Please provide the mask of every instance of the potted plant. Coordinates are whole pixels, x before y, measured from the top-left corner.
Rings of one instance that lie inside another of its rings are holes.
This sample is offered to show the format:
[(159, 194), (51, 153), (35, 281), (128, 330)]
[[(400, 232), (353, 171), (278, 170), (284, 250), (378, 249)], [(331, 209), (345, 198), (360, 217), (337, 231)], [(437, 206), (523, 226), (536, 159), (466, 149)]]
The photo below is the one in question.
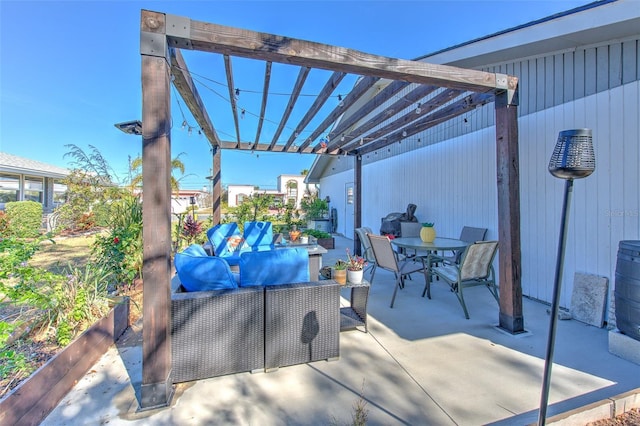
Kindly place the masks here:
[(338, 259), (332, 268), (332, 278), (341, 285), (346, 284), (347, 274), (347, 262), (341, 259)]
[(317, 239), (317, 244), (327, 249), (334, 249), (335, 245), (334, 238), (327, 232), (319, 230), (313, 229), (308, 229), (304, 232), (309, 236)]
[(434, 223), (430, 222), (424, 222), (426, 223), (422, 223), (422, 227), (420, 231), (420, 237), (423, 242), (433, 242), (436, 237), (436, 233), (434, 227)]
[(330, 231), (329, 208), (328, 200), (315, 197), (316, 198), (306, 198), (301, 201), (301, 209), (303, 212), (307, 223), (307, 227), (311, 229), (316, 229), (324, 231)]
[(362, 257), (357, 255), (351, 255), (348, 248), (346, 249), (347, 255), (347, 281), (355, 284), (359, 284), (362, 282), (364, 269), (367, 264), (366, 260)]

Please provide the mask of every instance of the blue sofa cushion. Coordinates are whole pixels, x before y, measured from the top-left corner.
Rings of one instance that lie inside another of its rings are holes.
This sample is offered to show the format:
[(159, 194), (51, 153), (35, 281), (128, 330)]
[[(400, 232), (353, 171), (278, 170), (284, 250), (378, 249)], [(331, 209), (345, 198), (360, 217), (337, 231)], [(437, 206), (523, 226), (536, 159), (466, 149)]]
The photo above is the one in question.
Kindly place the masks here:
[(216, 257), (208, 256), (202, 246), (197, 244), (193, 244), (183, 251), (175, 255), (174, 263), (180, 280), (183, 287), (190, 292), (237, 288), (238, 286), (237, 280), (231, 271), (229, 265), (224, 259)]
[(244, 250), (261, 251), (273, 249), (273, 230), (272, 223), (268, 221), (253, 221), (244, 223), (244, 240), (247, 246)]
[(215, 255), (219, 257), (234, 256), (241, 248), (243, 243), (241, 234), (236, 223), (226, 223), (217, 225), (207, 231), (207, 236), (214, 250)]
[(290, 249), (276, 249), (268, 251), (255, 251), (242, 253), (240, 257), (240, 287), (277, 285), (290, 283), (309, 282), (309, 261), (308, 252), (302, 248), (292, 248)]

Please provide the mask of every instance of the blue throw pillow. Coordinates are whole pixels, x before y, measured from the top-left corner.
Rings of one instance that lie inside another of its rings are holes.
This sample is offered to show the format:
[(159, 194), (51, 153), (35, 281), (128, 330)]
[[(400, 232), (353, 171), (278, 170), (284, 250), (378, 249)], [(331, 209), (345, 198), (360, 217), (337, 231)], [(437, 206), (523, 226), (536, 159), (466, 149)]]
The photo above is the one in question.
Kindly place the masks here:
[(307, 250), (299, 248), (285, 249), (276, 249), (268, 251), (243, 252), (240, 257), (240, 287), (259, 286), (276, 285), (281, 284), (305, 282), (309, 282), (309, 259)]
[(190, 246), (182, 252), (175, 255), (174, 263), (179, 277), (183, 287), (189, 292), (237, 288), (237, 282), (226, 261), (217, 257), (207, 256), (202, 246), (195, 244)]
[(243, 235), (246, 246), (245, 250), (260, 251), (273, 248), (273, 230), (272, 223), (268, 221), (253, 221), (244, 223), (244, 231)]

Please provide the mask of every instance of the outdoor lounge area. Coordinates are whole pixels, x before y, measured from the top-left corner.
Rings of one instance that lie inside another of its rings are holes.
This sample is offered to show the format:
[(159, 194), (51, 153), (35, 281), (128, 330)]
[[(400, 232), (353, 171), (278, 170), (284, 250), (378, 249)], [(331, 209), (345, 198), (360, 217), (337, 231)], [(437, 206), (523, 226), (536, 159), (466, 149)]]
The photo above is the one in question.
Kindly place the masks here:
[[(230, 424), (309, 425), (350, 424), (360, 397), (370, 425), (408, 424), (459, 425), (523, 425), (535, 423), (539, 404), (548, 322), (547, 305), (525, 298), (526, 332), (515, 337), (496, 328), (498, 308), (490, 292), (478, 287), (467, 290), (470, 319), (464, 319), (457, 300), (445, 282), (432, 282), (432, 298), (421, 297), (424, 281), (420, 273), (406, 282), (406, 287), (398, 292), (395, 308), (388, 308), (395, 280), (391, 272), (378, 269), (370, 291), (368, 307), (368, 334), (363, 328), (339, 333), (340, 355), (337, 361), (318, 361), (285, 367), (269, 373), (242, 373), (177, 384), (171, 407), (139, 412), (142, 349), (140, 324), (135, 324), (85, 376), (44, 421), (42, 425), (81, 424)], [(627, 393), (626, 404), (638, 404), (640, 384), (640, 366), (608, 352), (608, 330), (587, 325), (575, 320), (559, 321), (547, 424), (553, 424), (555, 415), (575, 410), (573, 424), (583, 424), (605, 416), (611, 405), (603, 406), (603, 400)], [(328, 264), (343, 256), (346, 248), (353, 246), (353, 240), (336, 236), (336, 248), (323, 255), (323, 263)], [(348, 305), (347, 294), (342, 290), (341, 306)]]

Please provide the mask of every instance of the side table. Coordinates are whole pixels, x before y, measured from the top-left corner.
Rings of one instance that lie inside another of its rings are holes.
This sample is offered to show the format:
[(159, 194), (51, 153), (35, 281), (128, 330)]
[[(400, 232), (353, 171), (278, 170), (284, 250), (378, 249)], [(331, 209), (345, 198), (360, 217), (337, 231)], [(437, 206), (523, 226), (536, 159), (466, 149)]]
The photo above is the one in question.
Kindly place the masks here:
[(363, 279), (362, 283), (356, 284), (348, 282), (344, 285), (341, 285), (341, 289), (350, 289), (350, 306), (340, 308), (340, 331), (355, 329), (359, 326), (364, 326), (364, 332), (368, 332), (367, 327), (367, 306), (370, 287), (370, 283)]

